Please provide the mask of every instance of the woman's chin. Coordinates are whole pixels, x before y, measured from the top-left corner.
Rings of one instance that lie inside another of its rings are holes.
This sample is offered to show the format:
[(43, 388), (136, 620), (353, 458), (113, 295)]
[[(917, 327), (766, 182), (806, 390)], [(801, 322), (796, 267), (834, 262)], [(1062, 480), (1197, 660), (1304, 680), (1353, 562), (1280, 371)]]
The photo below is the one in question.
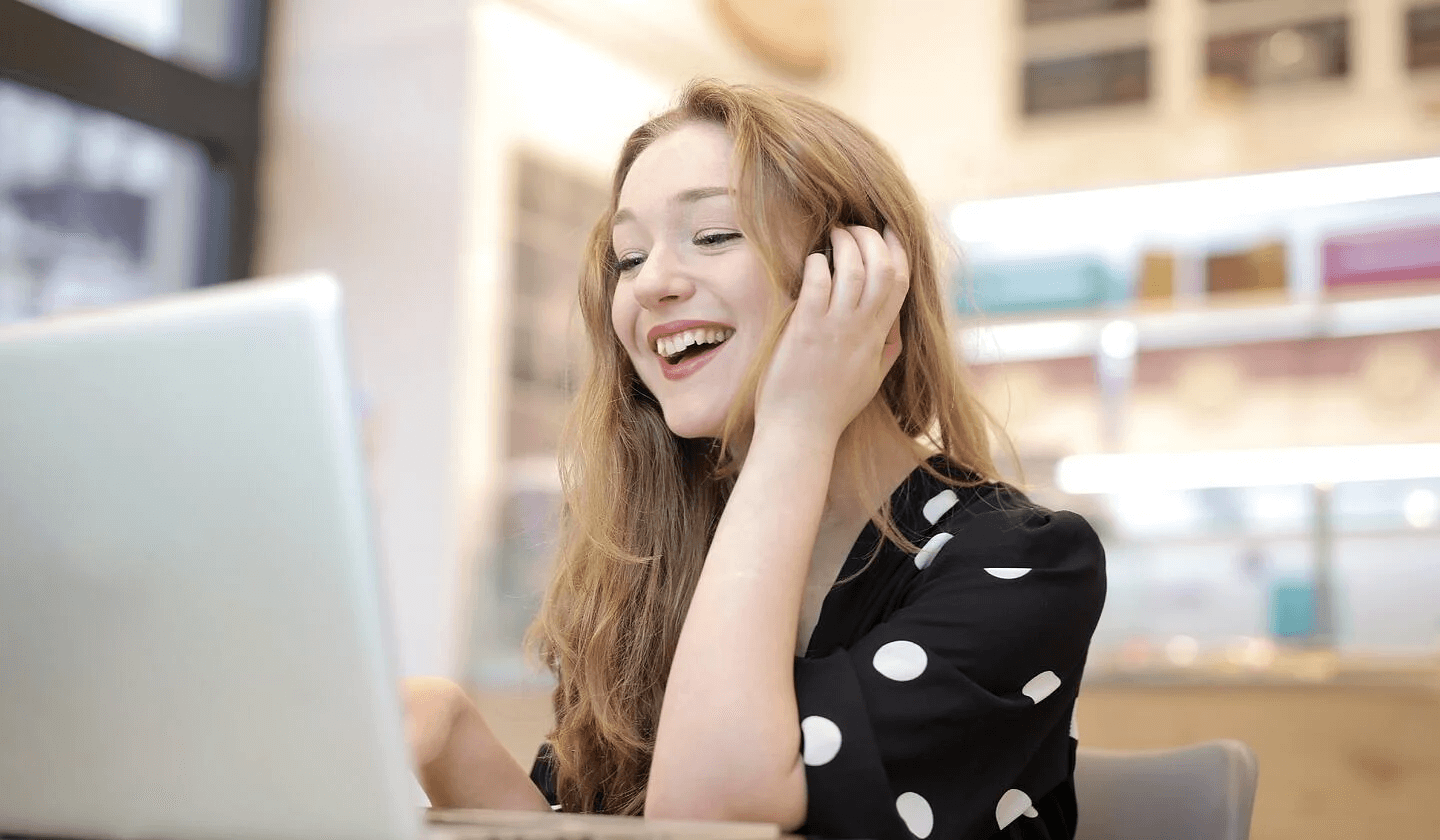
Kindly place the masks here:
[(668, 427), (672, 433), (678, 437), (686, 439), (719, 438), (723, 427), (723, 418), (716, 418), (689, 416), (684, 415), (674, 416), (667, 413), (665, 419)]
[(692, 440), (705, 439), (719, 439), (721, 435), (720, 430), (707, 428), (703, 429), (690, 429), (683, 427), (677, 428), (672, 425), (671, 430), (674, 435), (679, 438)]

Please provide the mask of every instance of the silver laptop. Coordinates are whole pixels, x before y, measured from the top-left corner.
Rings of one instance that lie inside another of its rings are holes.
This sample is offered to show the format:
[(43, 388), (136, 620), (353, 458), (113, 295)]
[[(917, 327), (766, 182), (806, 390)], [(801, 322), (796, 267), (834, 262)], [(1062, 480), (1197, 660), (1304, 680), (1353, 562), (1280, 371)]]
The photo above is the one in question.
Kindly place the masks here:
[(0, 835), (163, 840), (416, 840), (425, 835), (774, 837), (774, 827), (688, 824), (543, 814), (435, 813), (427, 826), (408, 765), (396, 672), (368, 519), (368, 503), (342, 338), (340, 289), (331, 277), (313, 276), (206, 290), (113, 311), (49, 319), (0, 328)]

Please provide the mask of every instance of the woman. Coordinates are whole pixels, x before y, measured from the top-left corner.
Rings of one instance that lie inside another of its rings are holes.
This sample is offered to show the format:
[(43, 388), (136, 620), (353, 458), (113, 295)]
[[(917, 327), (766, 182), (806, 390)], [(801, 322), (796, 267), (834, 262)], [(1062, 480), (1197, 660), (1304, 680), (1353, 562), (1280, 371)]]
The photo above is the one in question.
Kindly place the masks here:
[(964, 382), (948, 336), (938, 262), (922, 204), (894, 160), (868, 133), (828, 107), (796, 95), (700, 81), (685, 90), (677, 107), (639, 128), (626, 143), (614, 179), (611, 208), (593, 231), (579, 297), (592, 350), (589, 375), (577, 398), (561, 462), (567, 501), (560, 557), (533, 635), (556, 679), (556, 724), (529, 778), (507, 757), (458, 688), (435, 680), (410, 684), (411, 722), (422, 783), (436, 805), (528, 807), (767, 822), (832, 837), (1071, 837), (1075, 823), (1071, 720), (1086, 651), (1104, 599), (1103, 553), (1094, 532), (1076, 514), (1047, 512), (995, 478), (984, 414)]

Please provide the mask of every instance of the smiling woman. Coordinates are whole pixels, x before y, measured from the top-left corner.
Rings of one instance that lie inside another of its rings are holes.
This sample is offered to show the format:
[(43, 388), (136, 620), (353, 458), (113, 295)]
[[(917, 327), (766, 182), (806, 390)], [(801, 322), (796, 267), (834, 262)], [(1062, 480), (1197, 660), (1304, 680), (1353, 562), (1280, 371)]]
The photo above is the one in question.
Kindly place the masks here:
[(412, 716), (421, 780), (436, 805), (557, 805), (566, 810), (774, 822), (787, 829), (838, 837), (1071, 837), (1076, 823), (1070, 722), (1088, 646), (1104, 597), (1103, 553), (1091, 528), (1078, 515), (1046, 511), (995, 478), (987, 423), (950, 348), (938, 263), (924, 206), (892, 157), (864, 130), (823, 104), (791, 94), (699, 81), (685, 90), (677, 107), (635, 130), (621, 153), (608, 210), (592, 231), (579, 293), (592, 359), (561, 449), (566, 511), (556, 572), (531, 635), (556, 678), (555, 725), (527, 782), (457, 690), (413, 683)]
[(618, 282), (610, 304), (613, 329), (642, 383), (659, 402), (669, 429), (682, 438), (721, 437), (724, 421), (771, 326), (780, 315), (782, 298), (758, 252), (744, 236), (731, 189), (733, 144), (722, 126), (695, 122), (657, 139), (636, 162), (620, 193), (612, 236)]

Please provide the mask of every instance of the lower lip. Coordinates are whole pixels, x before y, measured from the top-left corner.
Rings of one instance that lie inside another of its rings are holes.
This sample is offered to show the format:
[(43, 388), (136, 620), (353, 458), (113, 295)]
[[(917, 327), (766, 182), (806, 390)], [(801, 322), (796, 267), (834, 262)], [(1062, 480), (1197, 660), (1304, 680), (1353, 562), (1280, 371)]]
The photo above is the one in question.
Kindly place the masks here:
[(661, 357), (660, 362), (661, 374), (668, 380), (678, 380), (688, 377), (704, 366), (722, 349), (727, 345), (728, 341), (700, 354), (677, 364), (670, 364)]

